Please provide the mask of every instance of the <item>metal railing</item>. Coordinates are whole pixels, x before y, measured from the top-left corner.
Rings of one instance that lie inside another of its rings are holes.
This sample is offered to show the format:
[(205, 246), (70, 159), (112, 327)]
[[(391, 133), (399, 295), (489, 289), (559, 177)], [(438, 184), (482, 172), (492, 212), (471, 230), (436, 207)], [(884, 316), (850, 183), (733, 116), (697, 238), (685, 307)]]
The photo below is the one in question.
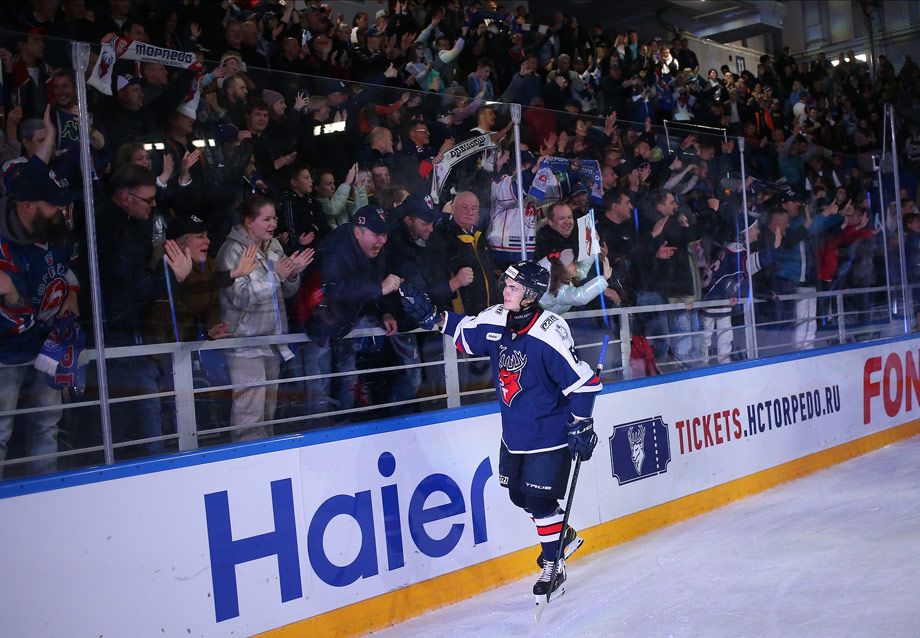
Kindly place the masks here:
[[(243, 384), (202, 385), (196, 382), (196, 353), (233, 350), (239, 348), (272, 345), (296, 346), (310, 341), (306, 334), (293, 334), (108, 348), (104, 351), (107, 360), (156, 356), (169, 358), (173, 389), (108, 399), (111, 404), (153, 399), (168, 399), (174, 406), (175, 431), (154, 437), (115, 441), (108, 435), (101, 443), (45, 455), (10, 459), (0, 463), (0, 467), (11, 468), (37, 460), (55, 458), (65, 461), (76, 455), (104, 452), (108, 441), (112, 441), (111, 453), (157, 441), (170, 444), (175, 452), (199, 449), (202, 436), (221, 440), (221, 435), (256, 426), (282, 426), (288, 434), (358, 420), (364, 415), (374, 419), (389, 410), (411, 406), (426, 409), (452, 408), (488, 399), (494, 392), (490, 373), (480, 369), (478, 382), (461, 383), (465, 368), (489, 358), (459, 355), (450, 337), (442, 336), (442, 357), (410, 365), (385, 365), (336, 371), (328, 375), (301, 375), (289, 373), (280, 378)], [(576, 348), (587, 360), (600, 349), (601, 334), (613, 334), (602, 379), (607, 382), (631, 378), (631, 343), (637, 318), (647, 314), (722, 308), (737, 313), (730, 356), (734, 362), (809, 348), (818, 348), (845, 342), (903, 334), (901, 312), (890, 317), (885, 286), (873, 287), (779, 296), (776, 301), (790, 303), (805, 299), (827, 299), (833, 302), (828, 316), (792, 317), (777, 321), (755, 321), (756, 310), (776, 302), (754, 299), (732, 305), (729, 301), (673, 303), (613, 309), (576, 311), (564, 314), (576, 339)], [(231, 403), (231, 391), (264, 386), (279, 386), (279, 395), (302, 398), (302, 384), (321, 378), (333, 378), (357, 374), (362, 379), (412, 368), (421, 368), (436, 372), (439, 389), (421, 387), (417, 397), (397, 402), (375, 402), (346, 409), (288, 414), (269, 420), (234, 426), (202, 427), (198, 413), (207, 394), (221, 394), (226, 407)], [(49, 410), (77, 411), (101, 407), (101, 398), (66, 403), (59, 407), (26, 409), (0, 412), (0, 416), (15, 416)], [(689, 337), (701, 345), (704, 330), (692, 330), (687, 332), (645, 335), (650, 344), (663, 344), (672, 339)], [(714, 359), (697, 345), (695, 358), (672, 362), (675, 369), (704, 368)], [(819, 321), (812, 344), (794, 343), (790, 336), (798, 325)], [(382, 328), (363, 328), (352, 331), (346, 339), (360, 339), (385, 336)], [(878, 296), (868, 308), (847, 309), (848, 299)], [(763, 336), (769, 332), (786, 334), (779, 344), (767, 345)], [(97, 362), (97, 351), (88, 351), (90, 361)], [(670, 370), (667, 362), (661, 361), (662, 371)], [(607, 329), (602, 320), (605, 314), (611, 327)], [(78, 427), (89, 428), (92, 424), (78, 422)], [(431, 334), (417, 330), (407, 334)]]

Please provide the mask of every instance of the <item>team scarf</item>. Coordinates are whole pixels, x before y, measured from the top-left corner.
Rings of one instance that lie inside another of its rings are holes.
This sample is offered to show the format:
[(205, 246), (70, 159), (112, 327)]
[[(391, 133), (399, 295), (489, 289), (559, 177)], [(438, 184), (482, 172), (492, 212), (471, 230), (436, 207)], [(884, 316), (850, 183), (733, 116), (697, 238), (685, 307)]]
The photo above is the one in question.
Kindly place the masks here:
[(195, 113), (200, 99), (200, 80), (202, 73), (202, 68), (194, 53), (164, 48), (116, 36), (112, 41), (103, 44), (92, 73), (87, 83), (102, 93), (111, 97), (115, 63), (119, 60), (130, 60), (138, 62), (157, 63), (172, 67), (191, 70), (195, 73), (195, 80), (185, 99), (181, 108), (188, 113)]
[(431, 194), (433, 201), (438, 204), (440, 192), (453, 166), (465, 159), (496, 146), (491, 139), (492, 133), (488, 133), (464, 141), (454, 146), (444, 153), (441, 161), (433, 164)]
[(548, 204), (569, 197), (575, 189), (576, 185), (581, 184), (587, 189), (592, 203), (601, 204), (603, 200), (603, 190), (599, 163), (595, 160), (585, 160), (556, 157), (548, 157), (541, 162), (530, 186), (528, 195), (542, 204)]

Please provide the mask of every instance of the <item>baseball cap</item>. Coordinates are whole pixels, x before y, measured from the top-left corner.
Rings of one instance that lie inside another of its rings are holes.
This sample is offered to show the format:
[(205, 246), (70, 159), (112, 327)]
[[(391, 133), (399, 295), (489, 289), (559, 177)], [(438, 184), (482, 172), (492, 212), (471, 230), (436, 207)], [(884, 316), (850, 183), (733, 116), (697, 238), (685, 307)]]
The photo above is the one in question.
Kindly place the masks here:
[(572, 184), (569, 196), (572, 197), (579, 194), (588, 193), (589, 191), (587, 187), (583, 182), (579, 180)]
[(13, 181), (12, 188), (13, 198), (18, 202), (25, 202), (42, 201), (53, 205), (62, 206), (75, 202), (79, 197), (79, 193), (63, 187), (57, 178), (45, 162), (36, 156), (34, 156), (22, 165)]
[(332, 80), (326, 79), (324, 80), (318, 80), (316, 84), (317, 88), (317, 94), (320, 95), (328, 96), (333, 93), (340, 92), (346, 92), (346, 84), (340, 80)]
[(352, 223), (357, 226), (362, 226), (378, 234), (388, 233), (390, 230), (390, 225), (387, 213), (380, 206), (372, 204), (368, 204), (356, 210), (352, 218)]
[(432, 224), (436, 224), (440, 217), (440, 212), (435, 206), (432, 199), (429, 195), (411, 194), (393, 211), (399, 214), (406, 216), (412, 216)]
[(119, 75), (116, 80), (116, 88), (118, 92), (125, 88), (131, 85), (141, 85), (142, 81), (137, 77), (128, 73), (123, 75)]
[(801, 202), (803, 198), (802, 194), (796, 192), (790, 188), (785, 188), (780, 191), (779, 198), (780, 203), (785, 203), (791, 201), (797, 201)]
[(186, 234), (193, 234), (207, 231), (208, 226), (205, 221), (193, 214), (189, 216), (182, 215), (178, 215), (169, 221), (165, 234), (167, 239), (177, 239)]

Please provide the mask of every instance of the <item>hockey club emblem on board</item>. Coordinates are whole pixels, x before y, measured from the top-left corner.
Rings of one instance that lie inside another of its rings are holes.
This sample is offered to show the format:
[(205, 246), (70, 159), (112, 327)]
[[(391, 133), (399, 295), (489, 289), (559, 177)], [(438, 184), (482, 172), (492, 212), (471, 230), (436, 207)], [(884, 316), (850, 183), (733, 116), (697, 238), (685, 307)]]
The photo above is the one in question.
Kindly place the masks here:
[(613, 435), (609, 438), (611, 456), (612, 474), (621, 485), (666, 472), (671, 458), (667, 425), (663, 421), (661, 415), (650, 418), (614, 426)]
[(502, 400), (505, 405), (510, 406), (512, 402), (521, 390), (520, 378), (523, 370), (527, 363), (527, 357), (523, 353), (516, 351), (506, 354), (506, 347), (500, 345), (498, 378)]

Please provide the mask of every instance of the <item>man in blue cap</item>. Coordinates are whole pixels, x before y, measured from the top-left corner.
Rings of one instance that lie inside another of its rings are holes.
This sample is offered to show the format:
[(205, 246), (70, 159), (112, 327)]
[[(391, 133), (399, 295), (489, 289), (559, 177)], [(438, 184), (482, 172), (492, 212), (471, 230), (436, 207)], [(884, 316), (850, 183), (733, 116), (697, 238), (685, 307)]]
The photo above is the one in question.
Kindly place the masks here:
[[(8, 413), (19, 408), (50, 408), (18, 416), (28, 432), (26, 451), (28, 456), (50, 455), (57, 452), (58, 425), (61, 417), (61, 390), (52, 386), (50, 378), (33, 367), (34, 362), (48, 336), (55, 330), (58, 320), (66, 315), (78, 315), (77, 295), (78, 282), (70, 266), (71, 248), (68, 241), (64, 208), (76, 201), (78, 194), (61, 187), (38, 153), (23, 165), (13, 184), (14, 196), (0, 200), (0, 331), (4, 335), (0, 339), (0, 413)], [(0, 462), (6, 459), (8, 442), (13, 432), (15, 416), (0, 416)], [(55, 458), (42, 458), (32, 463), (30, 469), (37, 474), (56, 470)]]
[(377, 317), (389, 336), (396, 333), (397, 325), (394, 315), (402, 307), (396, 294), (401, 278), (389, 271), (384, 251), (391, 229), (388, 213), (378, 206), (369, 204), (356, 210), (350, 223), (340, 225), (319, 244), (318, 253), (320, 275), (315, 283), (319, 287), (315, 292), (320, 303), (310, 310), (304, 328), (311, 340), (303, 351), (306, 374), (326, 377), (308, 382), (309, 404), (314, 411), (321, 412), (334, 408), (345, 410), (354, 407), (354, 393), (357, 377), (353, 374), (337, 377), (334, 398), (331, 392), (329, 372), (355, 371), (356, 344), (354, 340), (343, 338), (363, 319), (362, 311)]

